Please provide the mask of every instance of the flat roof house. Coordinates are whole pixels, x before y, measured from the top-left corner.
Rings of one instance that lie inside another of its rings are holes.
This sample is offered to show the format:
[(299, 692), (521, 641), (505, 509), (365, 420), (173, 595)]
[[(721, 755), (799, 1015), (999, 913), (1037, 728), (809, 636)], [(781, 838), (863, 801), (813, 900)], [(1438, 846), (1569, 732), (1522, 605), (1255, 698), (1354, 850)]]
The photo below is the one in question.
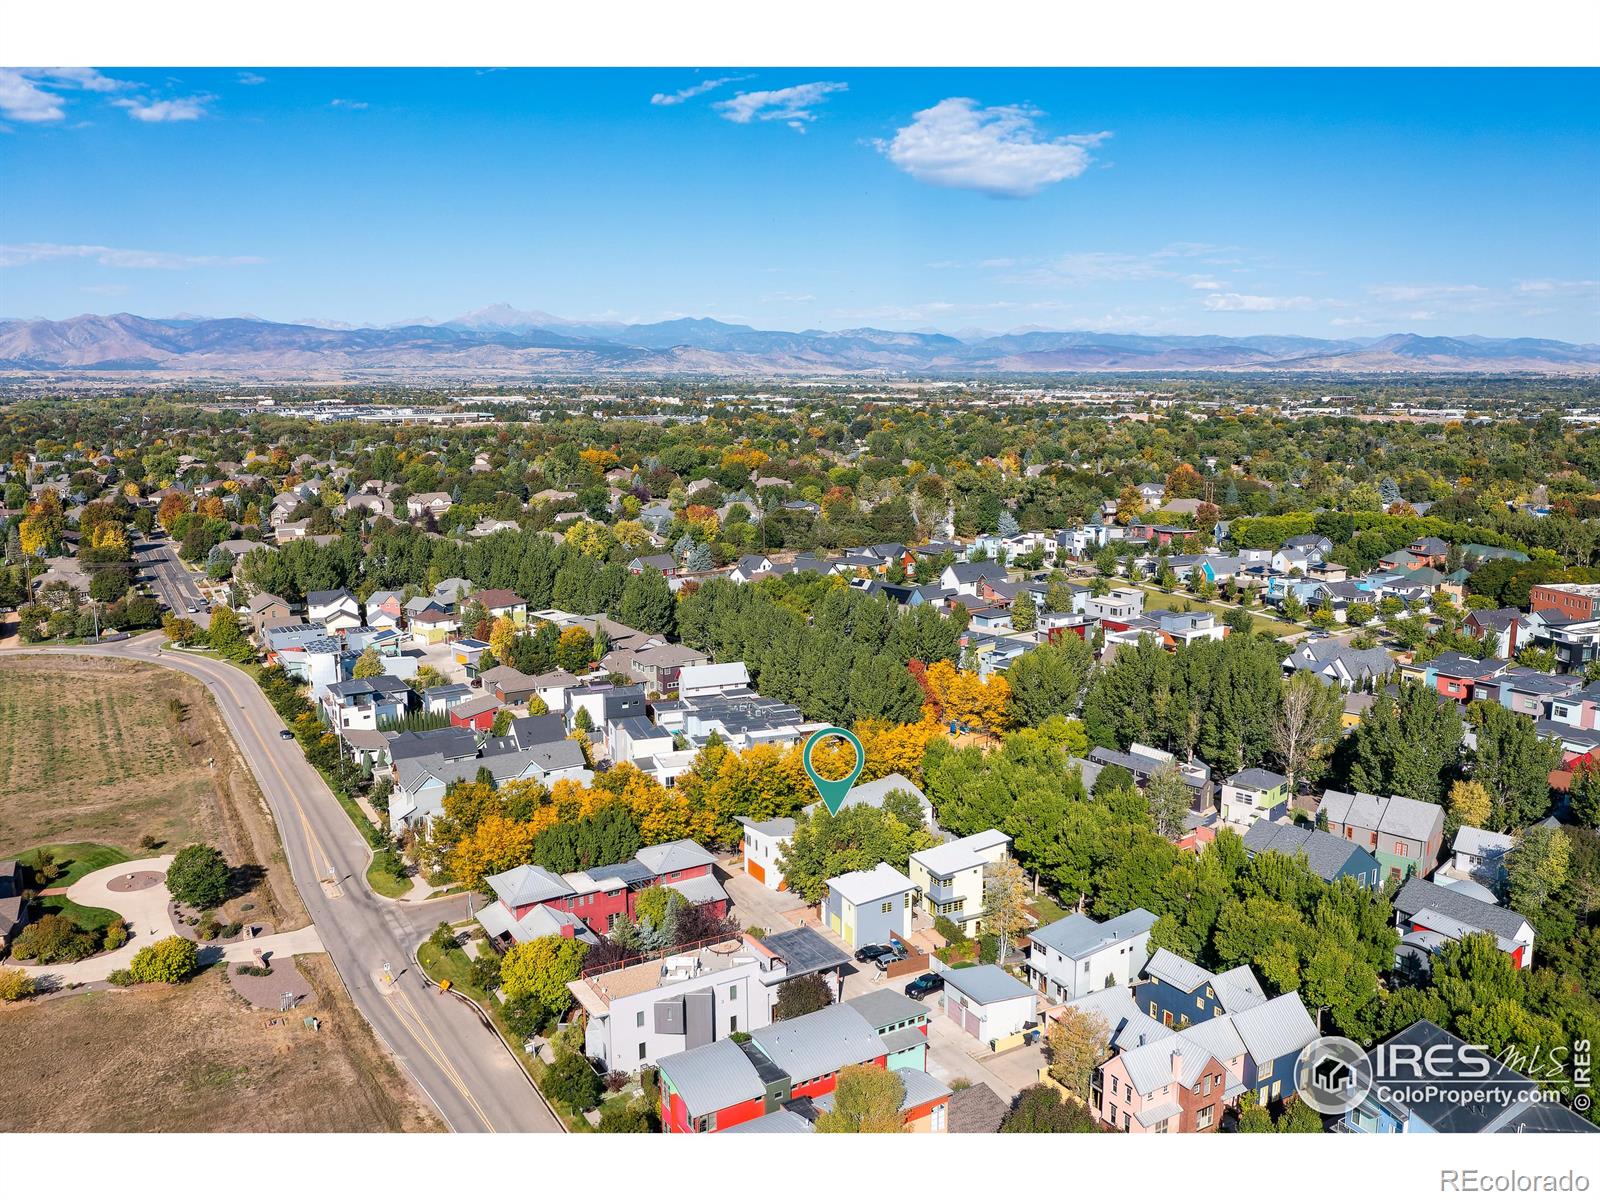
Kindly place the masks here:
[(870, 870), (850, 872), (827, 880), (821, 910), (823, 922), (853, 951), (867, 945), (887, 942), (893, 937), (905, 942), (911, 936), (912, 906), (915, 886), (911, 879), (886, 863), (880, 863)]
[(1221, 814), (1223, 821), (1241, 829), (1248, 829), (1260, 821), (1276, 821), (1285, 816), (1289, 807), (1288, 782), (1285, 776), (1259, 767), (1252, 767), (1238, 772), (1224, 781), (1221, 790)]
[(794, 818), (780, 818), (759, 822), (739, 816), (738, 821), (743, 829), (740, 846), (745, 873), (753, 880), (775, 891), (787, 890), (782, 868), (779, 861), (794, 833), (795, 823)]
[(1140, 975), (1149, 960), (1148, 936), (1157, 919), (1154, 914), (1140, 907), (1104, 923), (1076, 912), (1031, 932), (1026, 960), (1031, 984), (1053, 1001), (1072, 1001), (1107, 987), (1128, 985)]
[(945, 972), (944, 1007), (947, 1016), (980, 1042), (992, 1043), (1020, 1032), (1035, 1019), (1039, 996), (1033, 989), (996, 965), (985, 964)]

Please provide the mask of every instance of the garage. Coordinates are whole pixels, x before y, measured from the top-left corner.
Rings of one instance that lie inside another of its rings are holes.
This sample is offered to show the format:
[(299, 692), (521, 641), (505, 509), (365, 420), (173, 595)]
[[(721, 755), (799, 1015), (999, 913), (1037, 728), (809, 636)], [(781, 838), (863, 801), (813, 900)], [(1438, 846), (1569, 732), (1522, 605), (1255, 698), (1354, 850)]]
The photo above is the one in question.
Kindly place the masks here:
[(993, 964), (945, 971), (945, 1013), (967, 1033), (982, 1042), (994, 1042), (1021, 1032), (1036, 1016), (1038, 995), (1026, 984)]

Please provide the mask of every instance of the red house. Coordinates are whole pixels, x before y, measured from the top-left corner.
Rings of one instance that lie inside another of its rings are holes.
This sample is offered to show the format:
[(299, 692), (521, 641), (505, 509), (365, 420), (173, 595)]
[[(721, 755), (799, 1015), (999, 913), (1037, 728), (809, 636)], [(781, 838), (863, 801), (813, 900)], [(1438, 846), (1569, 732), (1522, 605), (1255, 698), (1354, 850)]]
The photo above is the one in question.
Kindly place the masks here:
[(616, 917), (623, 914), (635, 919), (637, 893), (652, 886), (668, 886), (694, 905), (709, 904), (714, 915), (725, 917), (730, 899), (711, 872), (715, 858), (695, 841), (684, 839), (641, 849), (632, 861), (558, 875), (536, 865), (527, 865), (487, 878), (498, 899), (479, 913), (480, 921), (492, 936), (502, 940), (523, 941), (553, 933), (578, 937), (607, 933)]
[(454, 726), (484, 732), (490, 731), (501, 705), (498, 697), (490, 694), (475, 697), (461, 702), (449, 710), (450, 723)]

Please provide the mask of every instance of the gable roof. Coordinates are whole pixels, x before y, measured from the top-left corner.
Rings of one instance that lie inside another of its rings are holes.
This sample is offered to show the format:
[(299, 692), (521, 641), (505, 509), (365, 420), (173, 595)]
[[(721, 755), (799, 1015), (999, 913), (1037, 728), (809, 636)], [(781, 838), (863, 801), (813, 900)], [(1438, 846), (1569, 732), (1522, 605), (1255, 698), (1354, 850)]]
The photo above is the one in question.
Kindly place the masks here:
[[(1230, 1021), (1251, 1057), (1259, 1067), (1290, 1053), (1296, 1053), (1318, 1037), (1318, 1031), (1297, 992), (1288, 993), (1224, 1018)], [(1199, 1028), (1214, 1022), (1203, 1022)]]
[(665, 1056), (657, 1064), (659, 1070), (678, 1094), (691, 1117), (706, 1116), (735, 1104), (764, 1094), (765, 1086), (756, 1068), (738, 1043), (725, 1039), (690, 1050)]
[(752, 1040), (777, 1068), (795, 1082), (818, 1078), (844, 1066), (865, 1062), (886, 1055), (888, 1050), (875, 1028), (854, 1008), (839, 1003), (797, 1018), (775, 1023), (752, 1031)]
[(1408, 919), (1426, 911), (1442, 915), (1470, 930), (1488, 931), (1508, 940), (1515, 940), (1524, 927), (1531, 927), (1527, 918), (1514, 910), (1486, 902), (1460, 891), (1412, 876), (1394, 897), (1394, 912)]
[(1116, 943), (1149, 931), (1157, 921), (1156, 915), (1140, 907), (1106, 922), (1099, 922), (1081, 913), (1074, 913), (1040, 928), (1029, 935), (1031, 941), (1055, 950), (1067, 958), (1077, 959), (1099, 948)]
[(1164, 948), (1157, 950), (1145, 967), (1144, 974), (1148, 977), (1166, 982), (1190, 995), (1209, 985), (1225, 1012), (1232, 1014), (1264, 1003), (1266, 998), (1249, 965), (1241, 965), (1219, 974), (1215, 974)]
[(1355, 854), (1362, 852), (1362, 848), (1343, 838), (1323, 830), (1292, 825), (1275, 824), (1267, 821), (1256, 821), (1245, 834), (1243, 843), (1250, 854), (1274, 852), (1292, 857), (1304, 855), (1308, 869), (1327, 882), (1332, 882)]

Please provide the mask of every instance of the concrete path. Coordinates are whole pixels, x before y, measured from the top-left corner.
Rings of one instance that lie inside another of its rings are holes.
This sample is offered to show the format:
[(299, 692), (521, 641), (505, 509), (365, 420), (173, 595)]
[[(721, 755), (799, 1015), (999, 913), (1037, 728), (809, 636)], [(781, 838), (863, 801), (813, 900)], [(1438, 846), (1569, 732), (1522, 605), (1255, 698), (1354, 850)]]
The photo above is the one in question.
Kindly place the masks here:
[(51, 978), (61, 986), (104, 980), (112, 970), (128, 968), (139, 949), (177, 933), (169, 913), (170, 894), (163, 883), (135, 891), (115, 892), (108, 886), (115, 880), (144, 870), (165, 875), (174, 855), (164, 856), (116, 864), (85, 875), (66, 890), (67, 898), (78, 905), (107, 909), (121, 914), (129, 927), (129, 940), (121, 948), (73, 963), (22, 967), (34, 978)]
[(308, 926), (300, 929), (253, 939), (247, 939), (226, 943), (221, 946), (222, 958), (229, 962), (252, 962), (256, 952), (261, 952), (270, 960), (279, 956), (287, 958), (297, 954), (324, 952), (324, 947), (315, 926)]

